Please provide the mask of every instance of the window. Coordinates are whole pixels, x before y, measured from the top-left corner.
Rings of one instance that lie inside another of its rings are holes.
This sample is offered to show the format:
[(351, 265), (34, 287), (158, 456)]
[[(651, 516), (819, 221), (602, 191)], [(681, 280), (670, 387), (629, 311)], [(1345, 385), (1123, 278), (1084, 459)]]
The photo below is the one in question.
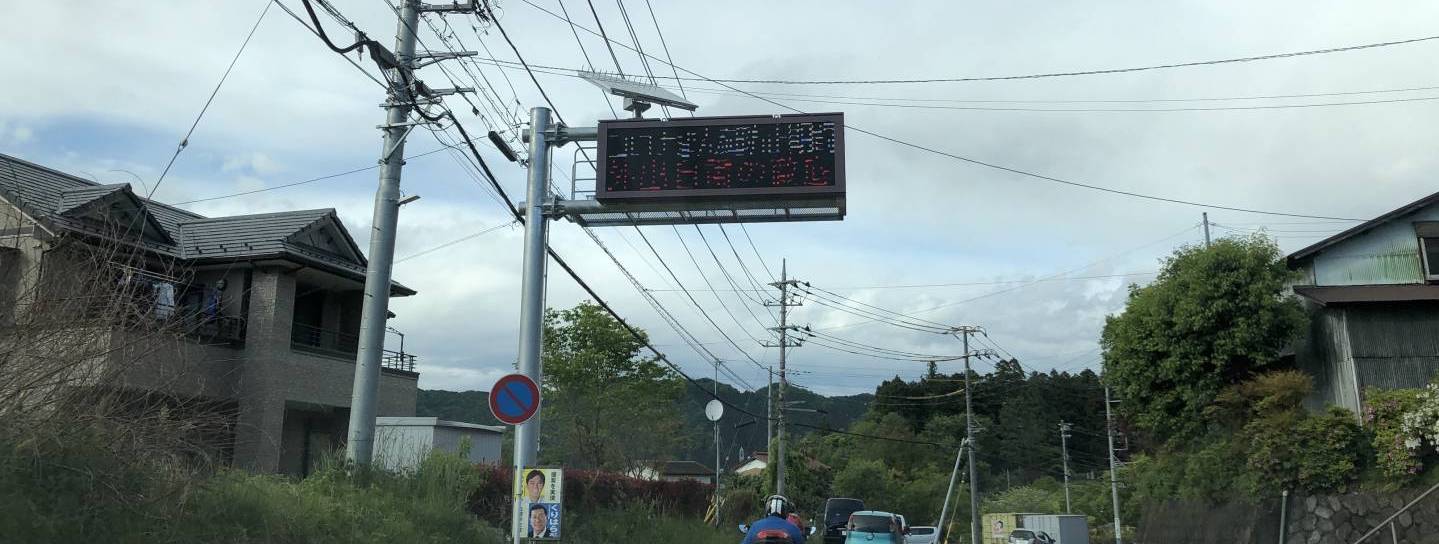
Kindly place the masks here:
[(1426, 279), (1431, 282), (1439, 281), (1439, 222), (1430, 221), (1414, 222), (1415, 232), (1419, 240), (1421, 261)]
[(1431, 281), (1439, 281), (1439, 237), (1425, 237), (1421, 239), (1421, 245), (1424, 261), (1427, 279)]

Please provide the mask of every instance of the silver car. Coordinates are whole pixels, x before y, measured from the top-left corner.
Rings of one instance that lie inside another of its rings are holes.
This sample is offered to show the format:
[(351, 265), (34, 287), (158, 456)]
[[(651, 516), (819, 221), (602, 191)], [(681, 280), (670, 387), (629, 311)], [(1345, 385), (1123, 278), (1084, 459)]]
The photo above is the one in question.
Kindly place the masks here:
[(904, 539), (905, 544), (937, 544), (939, 534), (936, 527), (928, 526), (915, 526), (910, 528)]
[(1045, 532), (1022, 529), (1017, 529), (1011, 532), (1008, 540), (1009, 544), (1055, 544), (1056, 541)]

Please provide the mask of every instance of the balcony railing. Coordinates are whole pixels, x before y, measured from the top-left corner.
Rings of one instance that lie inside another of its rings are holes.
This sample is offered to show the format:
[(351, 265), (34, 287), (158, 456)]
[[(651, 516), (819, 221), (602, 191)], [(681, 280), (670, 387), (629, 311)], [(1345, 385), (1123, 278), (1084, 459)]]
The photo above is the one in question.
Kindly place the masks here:
[[(354, 360), (358, 350), (358, 335), (331, 329), (326, 329), (305, 324), (295, 323), (292, 327), (291, 347), (295, 350)], [(417, 356), (404, 352), (402, 347), (402, 351), (383, 350), (381, 360), (382, 368), (411, 372), (415, 372)]]

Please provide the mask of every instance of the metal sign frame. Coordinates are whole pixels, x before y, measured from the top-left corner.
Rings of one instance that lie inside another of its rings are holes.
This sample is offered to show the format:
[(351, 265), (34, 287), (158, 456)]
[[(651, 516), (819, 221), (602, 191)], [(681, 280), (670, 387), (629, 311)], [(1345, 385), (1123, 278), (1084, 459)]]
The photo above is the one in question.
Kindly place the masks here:
[[(789, 199), (833, 199), (845, 195), (845, 154), (843, 113), (819, 113), (811, 114), (702, 117), (664, 120), (639, 119), (635, 120), (603, 120), (598, 123), (596, 178), (594, 199), (607, 202), (642, 202), (699, 199), (760, 199), (766, 197), (783, 196)], [(721, 127), (739, 125), (766, 125), (800, 123), (806, 122), (833, 122), (835, 126), (835, 185), (825, 186), (765, 187), (730, 189), (681, 189), (626, 191), (607, 191), (605, 185), (609, 132), (613, 129), (633, 129), (679, 127)]]

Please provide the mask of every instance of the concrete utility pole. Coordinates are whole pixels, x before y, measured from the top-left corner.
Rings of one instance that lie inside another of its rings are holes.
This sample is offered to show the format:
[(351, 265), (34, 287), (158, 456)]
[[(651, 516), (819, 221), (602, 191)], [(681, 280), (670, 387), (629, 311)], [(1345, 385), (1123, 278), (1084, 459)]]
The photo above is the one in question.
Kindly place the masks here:
[(778, 302), (765, 304), (769, 306), (778, 306), (780, 310), (778, 327), (770, 329), (779, 332), (779, 340), (778, 344), (766, 343), (766, 347), (779, 347), (779, 374), (780, 382), (778, 395), (777, 428), (776, 438), (773, 444), (774, 448), (769, 454), (776, 467), (775, 494), (784, 495), (786, 471), (785, 448), (786, 418), (785, 393), (787, 385), (786, 364), (786, 352), (789, 347), (798, 347), (798, 342), (791, 343), (787, 333), (794, 328), (787, 323), (788, 308), (801, 305), (791, 299), (789, 288), (799, 283), (787, 277), (787, 261), (782, 261), (782, 272), (780, 281), (769, 284), (781, 290)]
[(1207, 211), (1202, 213), (1203, 222), (1203, 226), (1205, 241), (1205, 246), (1206, 248), (1210, 247), (1211, 243), (1210, 230), (1210, 224), (1207, 217)]
[(1067, 423), (1062, 421), (1059, 425), (1062, 448), (1062, 454), (1065, 500), (1066, 514), (1072, 514), (1070, 490), (1070, 479), (1069, 458), (1067, 450), (1067, 440), (1071, 435), (1068, 434), (1072, 426)]
[(971, 365), (970, 360), (972, 356), (969, 347), (969, 336), (981, 329), (971, 326), (954, 327), (951, 332), (960, 336), (963, 343), (962, 357), (965, 365), (964, 383), (965, 389), (966, 419), (966, 441), (969, 447), (968, 452), (969, 476), (971, 511), (971, 542), (978, 543), (981, 535), (978, 480), (975, 462), (975, 450), (973, 413), (972, 406)]
[(773, 407), (774, 399), (774, 370), (772, 366), (769, 369), (769, 383), (767, 389), (767, 418), (766, 423), (767, 427), (766, 450), (767, 455), (773, 455), (774, 421), (775, 416)]
[(1120, 507), (1117, 478), (1117, 460), (1114, 448), (1114, 427), (1112, 416), (1111, 404), (1117, 401), (1112, 401), (1110, 397), (1110, 388), (1105, 386), (1106, 420), (1111, 478), (1111, 486), (1114, 515), (1115, 544), (1122, 544), (1122, 527), (1120, 513)]
[[(714, 490), (715, 520), (715, 527), (720, 527), (720, 503), (721, 491), (720, 487), (721, 473), (721, 436), (719, 419), (714, 419), (714, 426), (715, 465)], [(715, 360), (714, 373), (713, 391), (715, 399), (719, 398), (718, 393), (719, 361)]]
[[(412, 126), (408, 121), (413, 103), (413, 89), (396, 88), (398, 83), (392, 81), (386, 108), (386, 123), (380, 127), (384, 132), (379, 174), (379, 186), (375, 195), (355, 370), (346, 451), (347, 460), (358, 465), (369, 465), (372, 459), (374, 443), (376, 400), (385, 336), (399, 205), (404, 142)], [(420, 0), (403, 0), (397, 32), (395, 56), (401, 71), (412, 71), (417, 37), (414, 32), (419, 18)]]

